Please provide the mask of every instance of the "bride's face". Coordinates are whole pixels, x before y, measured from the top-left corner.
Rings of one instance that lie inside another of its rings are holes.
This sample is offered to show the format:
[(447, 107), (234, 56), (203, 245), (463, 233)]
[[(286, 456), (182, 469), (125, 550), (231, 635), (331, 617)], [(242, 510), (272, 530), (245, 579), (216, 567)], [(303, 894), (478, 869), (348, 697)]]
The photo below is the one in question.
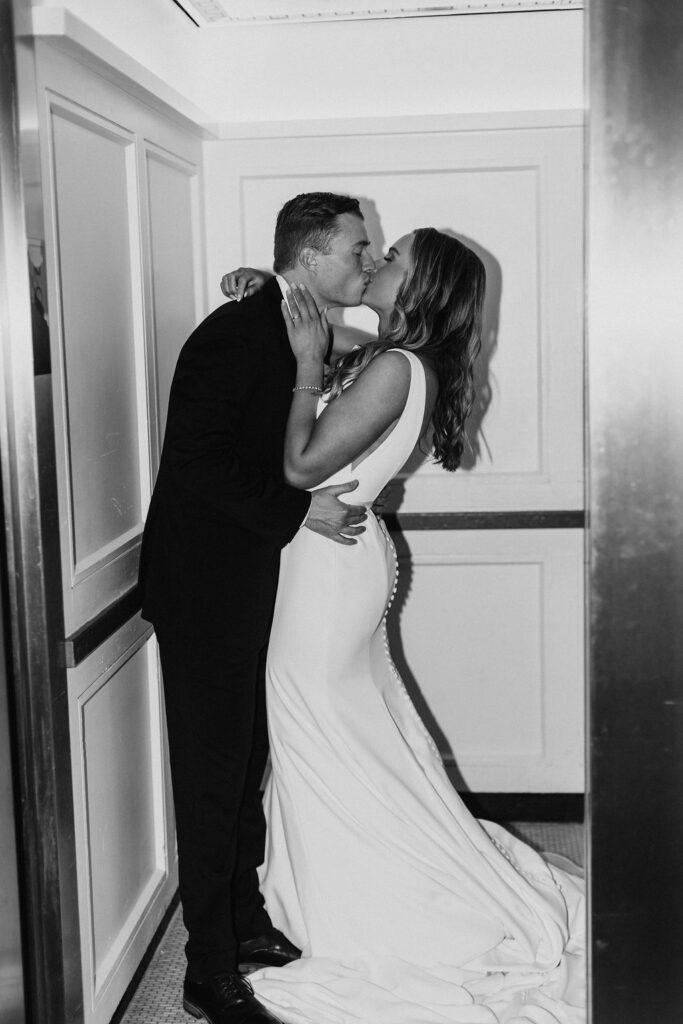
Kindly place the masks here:
[(363, 303), (379, 314), (389, 314), (394, 308), (397, 294), (400, 287), (406, 277), (410, 267), (410, 253), (415, 233), (410, 233), (401, 237), (389, 248), (384, 256), (375, 262), (375, 273), (363, 296)]

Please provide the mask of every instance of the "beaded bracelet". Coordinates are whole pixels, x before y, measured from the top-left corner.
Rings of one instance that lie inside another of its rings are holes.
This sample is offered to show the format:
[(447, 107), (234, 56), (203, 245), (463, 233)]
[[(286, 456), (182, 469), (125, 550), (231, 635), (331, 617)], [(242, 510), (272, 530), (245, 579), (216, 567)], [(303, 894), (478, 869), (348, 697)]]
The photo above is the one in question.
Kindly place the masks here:
[(319, 386), (309, 385), (299, 385), (292, 388), (292, 392), (301, 391), (310, 391), (322, 396), (323, 392)]

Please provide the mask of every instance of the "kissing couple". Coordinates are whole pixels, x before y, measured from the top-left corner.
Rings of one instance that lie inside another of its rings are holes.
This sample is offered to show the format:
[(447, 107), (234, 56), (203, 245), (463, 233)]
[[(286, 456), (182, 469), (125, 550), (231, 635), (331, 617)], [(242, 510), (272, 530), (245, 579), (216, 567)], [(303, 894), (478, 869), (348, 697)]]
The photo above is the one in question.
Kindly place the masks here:
[[(480, 346), (485, 270), (479, 258), (459, 240), (428, 227), (409, 232), (375, 263), (358, 200), (328, 193), (308, 193), (286, 202), (276, 219), (273, 278), (241, 270), (226, 276), (246, 298), (220, 306), (195, 330), (180, 353), (173, 380), (160, 467), (144, 532), (140, 574), (144, 615), (155, 627), (162, 665), (178, 845), (181, 899), (188, 936), (183, 1005), (192, 1016), (214, 1024), (573, 1024), (584, 1020), (583, 882), (497, 826), (471, 817), (455, 790), (391, 660), (384, 620), (396, 588), (397, 556), (390, 536), (371, 506), (425, 437), (444, 471), (458, 469), (474, 395), (473, 368)], [(379, 315), (378, 337), (361, 348), (331, 337), (326, 309), (364, 302)], [(259, 792), (269, 748), (272, 767), (263, 801)]]

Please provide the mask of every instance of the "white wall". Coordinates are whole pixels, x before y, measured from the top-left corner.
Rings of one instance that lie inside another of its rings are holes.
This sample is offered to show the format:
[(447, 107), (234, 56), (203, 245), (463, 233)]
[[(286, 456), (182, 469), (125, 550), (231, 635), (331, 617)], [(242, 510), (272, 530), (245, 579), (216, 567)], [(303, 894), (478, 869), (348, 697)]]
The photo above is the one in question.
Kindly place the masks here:
[(538, 109), (570, 109), (582, 106), (582, 14), (581, 10), (304, 24), (245, 25), (214, 29), (197, 29), (172, 0), (33, 0), (36, 7), (65, 7), (203, 110), (209, 122), (247, 124), (251, 122), (296, 119)]
[[(161, 103), (157, 111), (134, 95), (129, 82), (113, 83), (98, 72), (43, 39), (35, 47), (52, 371), (46, 382), (52, 386), (65, 635), (70, 636), (132, 588), (137, 580), (139, 549), (172, 371), (180, 347), (203, 313), (203, 250), (200, 143), (196, 132), (175, 125)], [(158, 657), (150, 626), (136, 614), (82, 660), (67, 665), (67, 683), (85, 1024), (106, 1024), (111, 1018), (176, 889), (177, 878), (170, 781), (165, 768), (165, 738)]]
[[(428, 223), (466, 235), (482, 253), (490, 273), (483, 381), (490, 391), (476, 423), (481, 453), (475, 464), (452, 476), (423, 465), (403, 482), (403, 512), (574, 511), (582, 506), (582, 12), (573, 11), (198, 29), (168, 0), (67, 0), (68, 10), (79, 20), (63, 31), (80, 31), (80, 50), (102, 39), (101, 58), (118, 61), (150, 89), (166, 89), (199, 110), (197, 117), (212, 128), (203, 144), (206, 277), (210, 306), (220, 303), (219, 276), (239, 263), (270, 264), (274, 215), (284, 199), (302, 190), (324, 188), (361, 195), (375, 245), (386, 244), (412, 226)], [(569, 791), (582, 789), (582, 535), (580, 530), (407, 531), (404, 537), (405, 602), (399, 608), (401, 661), (437, 718), (443, 752), (453, 755), (469, 786), (474, 790)], [(41, 4), (36, 24), (58, 4)]]
[[(532, 128), (530, 111), (506, 116), (482, 113), (464, 127), (455, 114), (450, 130), (420, 131), (413, 121), (401, 132), (402, 118), (374, 119), (374, 131), (354, 132), (354, 122), (339, 129), (339, 118), (319, 123), (320, 133), (205, 142), (204, 155), (209, 290), (215, 305), (221, 273), (240, 264), (269, 265), (276, 212), (287, 198), (301, 191), (325, 189), (359, 196), (376, 253), (412, 227), (431, 224), (463, 236), (483, 256), (489, 280), (480, 375), (481, 406), (471, 420), (478, 456), (451, 475), (421, 457), (392, 488), (391, 506), (403, 513), (562, 511), (582, 507), (582, 134), (580, 124), (545, 116)], [(582, 789), (583, 701), (582, 597), (582, 530), (407, 530), (402, 537), (401, 602), (392, 611), (391, 638), (411, 689), (419, 689), (437, 724), (437, 741), (472, 789), (482, 791), (573, 791)]]

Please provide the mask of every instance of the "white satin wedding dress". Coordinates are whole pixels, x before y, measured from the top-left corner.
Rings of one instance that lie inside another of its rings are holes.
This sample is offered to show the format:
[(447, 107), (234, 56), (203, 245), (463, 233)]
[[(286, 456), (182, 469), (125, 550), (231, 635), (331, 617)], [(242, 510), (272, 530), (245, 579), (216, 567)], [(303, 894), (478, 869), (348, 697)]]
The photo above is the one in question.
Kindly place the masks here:
[[(268, 709), (273, 767), (265, 798), (269, 837), (261, 884), (273, 923), (303, 950), (303, 959), (286, 967), (262, 969), (251, 977), (257, 997), (287, 1024), (574, 1024), (584, 1019), (583, 882), (547, 864), (538, 854), (498, 826), (473, 819), (448, 780), (439, 755), (390, 659), (384, 619), (396, 586), (396, 552), (384, 525), (370, 512), (366, 531), (355, 546), (341, 546), (303, 528), (283, 553), (268, 664)], [(422, 427), (426, 388), (422, 363), (408, 352), (412, 379), (406, 407), (393, 431), (376, 450), (324, 483), (359, 479), (359, 487), (347, 500), (369, 505), (410, 456)]]

